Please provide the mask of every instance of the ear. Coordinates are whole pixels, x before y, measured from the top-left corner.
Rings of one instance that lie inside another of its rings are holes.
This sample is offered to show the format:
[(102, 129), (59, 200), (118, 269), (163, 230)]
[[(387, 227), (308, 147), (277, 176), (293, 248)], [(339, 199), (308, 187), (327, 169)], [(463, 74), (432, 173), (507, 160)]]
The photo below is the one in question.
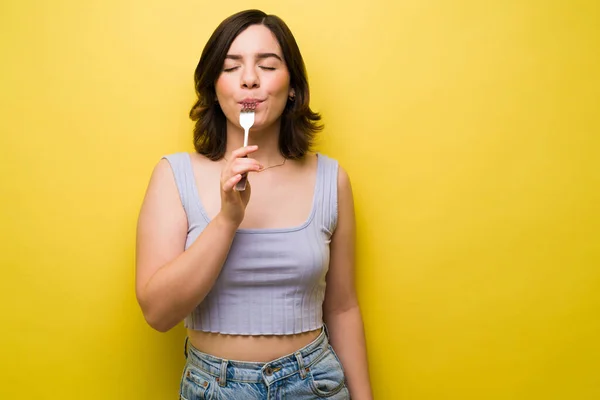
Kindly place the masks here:
[(290, 101), (294, 101), (295, 99), (295, 91), (292, 87), (289, 92), (288, 98)]

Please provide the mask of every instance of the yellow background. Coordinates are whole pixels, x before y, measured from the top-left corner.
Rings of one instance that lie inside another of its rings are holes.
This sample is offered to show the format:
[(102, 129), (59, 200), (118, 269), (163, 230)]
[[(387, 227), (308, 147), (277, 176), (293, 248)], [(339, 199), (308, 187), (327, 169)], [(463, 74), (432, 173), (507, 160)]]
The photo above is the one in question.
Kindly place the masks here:
[(184, 331), (181, 326), (166, 334), (155, 333), (145, 323), (134, 297), (134, 237), (137, 214), (151, 170), (162, 154), (192, 149), (188, 111), (193, 101), (193, 71), (206, 40), (223, 17), (253, 6), (281, 16), (296, 35), (308, 68), (314, 109), (323, 113), (326, 127), (317, 149), (339, 159), (349, 172), (355, 189), (358, 227), (358, 288), (366, 326), (373, 387), (378, 399), (600, 399), (600, 62), (600, 8), (598, 1), (374, 1), (359, 2), (293, 1), (219, 2), (135, 0), (4, 1), (0, 5), (0, 165), (0, 294), (0, 399), (176, 399), (182, 365)]

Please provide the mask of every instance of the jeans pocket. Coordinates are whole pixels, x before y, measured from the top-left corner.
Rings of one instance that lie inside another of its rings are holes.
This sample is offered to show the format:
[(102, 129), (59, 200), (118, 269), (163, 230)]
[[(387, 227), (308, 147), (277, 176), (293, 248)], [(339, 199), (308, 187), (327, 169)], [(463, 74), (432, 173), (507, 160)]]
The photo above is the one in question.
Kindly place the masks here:
[(189, 363), (187, 363), (184, 369), (180, 386), (180, 399), (187, 400), (210, 400), (212, 397), (212, 393), (216, 381), (214, 377), (203, 370)]
[(341, 363), (330, 346), (320, 359), (310, 366), (309, 371), (310, 386), (313, 393), (319, 397), (324, 398), (330, 397), (336, 394), (345, 388), (345, 375)]

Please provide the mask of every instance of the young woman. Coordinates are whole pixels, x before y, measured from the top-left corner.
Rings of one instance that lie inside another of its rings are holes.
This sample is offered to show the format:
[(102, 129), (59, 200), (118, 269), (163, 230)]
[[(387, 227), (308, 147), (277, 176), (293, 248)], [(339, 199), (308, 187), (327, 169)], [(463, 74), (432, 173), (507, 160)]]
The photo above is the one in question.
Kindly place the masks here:
[[(320, 129), (320, 117), (309, 108), (309, 89), (303, 60), (292, 33), (281, 19), (254, 9), (233, 15), (222, 22), (207, 42), (194, 75), (198, 98), (189, 115), (195, 121), (194, 140), (196, 152), (170, 154), (160, 160), (153, 171), (139, 217), (137, 243), (136, 294), (146, 320), (155, 330), (168, 331), (183, 320), (188, 333), (185, 345), (187, 361), (182, 376), (180, 394), (181, 399), (312, 399), (319, 398), (364, 400), (372, 398), (367, 363), (363, 325), (354, 286), (354, 247), (355, 227), (352, 192), (348, 176), (333, 158), (309, 151), (314, 136)], [(243, 147), (244, 131), (240, 124), (240, 111), (249, 103), (254, 110), (254, 122), (250, 131), (249, 146)], [(248, 179), (245, 191), (235, 187), (244, 175)]]

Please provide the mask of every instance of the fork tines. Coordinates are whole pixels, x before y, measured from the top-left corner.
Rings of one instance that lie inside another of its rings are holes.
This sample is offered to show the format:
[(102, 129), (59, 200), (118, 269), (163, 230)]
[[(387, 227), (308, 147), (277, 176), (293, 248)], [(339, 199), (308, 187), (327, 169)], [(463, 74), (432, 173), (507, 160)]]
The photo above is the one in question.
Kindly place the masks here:
[(241, 112), (254, 112), (256, 108), (256, 103), (254, 102), (248, 102), (243, 104)]

